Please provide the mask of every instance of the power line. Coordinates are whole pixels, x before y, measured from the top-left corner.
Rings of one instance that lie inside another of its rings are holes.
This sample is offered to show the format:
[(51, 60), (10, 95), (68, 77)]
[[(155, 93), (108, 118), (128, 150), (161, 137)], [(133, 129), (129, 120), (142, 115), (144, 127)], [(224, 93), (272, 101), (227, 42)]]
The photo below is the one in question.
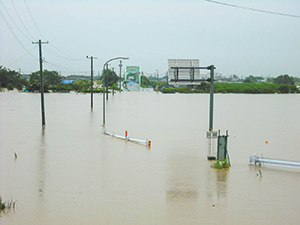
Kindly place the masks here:
[(36, 48), (38, 47), (36, 46), (33, 48), (28, 52), (19, 58), (14, 62), (7, 67), (9, 67), (13, 65), (27, 55)]
[(47, 40), (42, 34), (35, 21), (30, 10), (26, 1), (27, 0), (24, 0), (26, 7), (28, 11), (35, 26), (39, 33), (43, 39)]
[(295, 15), (282, 13), (271, 11), (264, 10), (253, 8), (247, 7), (231, 4), (221, 2), (212, 0), (203, 0), (211, 3), (213, 3), (226, 6), (238, 8), (254, 11), (264, 13), (272, 14), (276, 15), (285, 16), (296, 18), (300, 18), (300, 16), (299, 15)]
[(34, 41), (35, 39), (28, 30), (22, 20), (13, 2), (13, 0), (11, 0), (11, 2), (14, 8), (17, 15), (23, 26), (29, 35)]
[(79, 61), (83, 61), (85, 59), (76, 59), (63, 52), (58, 48), (56, 47), (52, 44), (49, 44), (61, 53), (70, 58), (69, 60)]
[(61, 68), (62, 68), (68, 71), (69, 72), (76, 72), (81, 73), (86, 71), (81, 71), (75, 70), (65, 67), (52, 63), (51, 63), (48, 61), (46, 61), (44, 60), (45, 63), (51, 65)]
[[(54, 55), (57, 57), (67, 60), (72, 61), (84, 61), (83, 57), (82, 59), (77, 59), (70, 57), (69, 58), (62, 56), (55, 52), (45, 47), (44, 46), (45, 50)], [(51, 46), (58, 50), (65, 55), (67, 54), (65, 54), (58, 49), (53, 45)]]
[[(82, 60), (82, 61), (85, 59), (76, 59), (63, 52), (58, 48), (54, 46), (54, 45), (50, 43), (51, 46), (61, 53), (69, 58), (70, 59), (68, 59), (65, 57), (59, 56), (59, 54), (53, 52), (53, 51), (51, 52), (57, 55), (58, 57), (62, 58), (69, 60), (75, 61), (79, 61)], [(35, 26), (41, 36), (42, 37), (46, 40), (48, 39), (44, 37), (41, 32), (36, 23), (32, 14), (26, 1), (27, 0), (24, 0), (26, 7), (28, 11)], [(48, 51), (52, 51), (51, 50), (48, 49)]]
[[(0, 1), (4, 9), (9, 17), (13, 23), (17, 28), (22, 35), (27, 39), (30, 41), (31, 41), (30, 38), (27, 37), (21, 30), (15, 22), (11, 16), (1, 0)], [(4, 14), (3, 15), (4, 17)]]
[(14, 32), (10, 26), (8, 22), (4, 16), (1, 10), (0, 9), (0, 14), (4, 21), (14, 37), (24, 50), (35, 60), (37, 60), (36, 57), (31, 54), (21, 42), (18, 38), (16, 34)]

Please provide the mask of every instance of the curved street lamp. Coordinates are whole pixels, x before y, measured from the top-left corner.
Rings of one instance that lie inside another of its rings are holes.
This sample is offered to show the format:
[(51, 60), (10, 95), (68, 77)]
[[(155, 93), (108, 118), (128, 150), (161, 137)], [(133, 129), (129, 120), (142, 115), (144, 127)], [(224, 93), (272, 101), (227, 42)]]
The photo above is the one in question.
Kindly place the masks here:
[(114, 57), (116, 58), (109, 59), (103, 66), (103, 126), (105, 126), (105, 85), (106, 87), (105, 80), (105, 66), (110, 62), (114, 60), (127, 60), (130, 58), (128, 57)]

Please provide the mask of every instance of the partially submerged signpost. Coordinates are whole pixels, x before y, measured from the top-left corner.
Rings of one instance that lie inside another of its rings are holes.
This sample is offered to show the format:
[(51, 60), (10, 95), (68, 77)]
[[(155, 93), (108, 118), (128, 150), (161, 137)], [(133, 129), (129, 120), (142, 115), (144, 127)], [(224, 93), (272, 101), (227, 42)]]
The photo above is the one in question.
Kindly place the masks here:
[[(199, 85), (203, 82), (210, 82), (210, 95), (209, 118), (209, 128), (207, 132), (207, 138), (212, 139), (217, 137), (217, 132), (213, 130), (213, 114), (214, 92), (214, 73), (215, 67), (212, 65), (205, 67), (199, 67), (199, 59), (168, 59), (168, 64), (169, 84), (174, 85)], [(201, 78), (200, 70), (210, 70), (210, 78)], [(207, 157), (210, 161), (216, 159), (216, 157), (212, 155), (212, 143), (211, 145), (211, 155)]]
[[(174, 85), (200, 85), (202, 81), (203, 82), (210, 82), (210, 101), (209, 128), (209, 132), (213, 131), (213, 112), (214, 90), (214, 69), (215, 69), (214, 65), (212, 65), (205, 67), (200, 67), (199, 64), (199, 60), (197, 59), (168, 59), (168, 64), (169, 70), (168, 68), (169, 78), (169, 84)], [(203, 70), (210, 70), (210, 78), (208, 78), (204, 79), (200, 77), (200, 72), (201, 68)]]

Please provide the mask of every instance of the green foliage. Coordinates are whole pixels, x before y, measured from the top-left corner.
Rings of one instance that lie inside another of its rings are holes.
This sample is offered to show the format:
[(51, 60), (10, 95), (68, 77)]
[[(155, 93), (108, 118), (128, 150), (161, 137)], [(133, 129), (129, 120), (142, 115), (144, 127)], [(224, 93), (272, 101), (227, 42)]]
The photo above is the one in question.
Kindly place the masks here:
[(256, 77), (252, 75), (249, 76), (242, 82), (247, 83), (254, 83), (259, 82), (265, 79), (262, 77), (256, 76)]
[[(52, 71), (44, 70), (43, 73), (43, 77), (44, 91), (47, 92), (50, 88), (51, 90), (53, 86), (61, 84), (62, 78), (58, 73), (57, 71)], [(31, 92), (40, 92), (41, 81), (40, 72), (41, 71), (36, 71), (30, 75), (29, 81), (29, 85), (27, 89)]]
[[(52, 71), (44, 70), (43, 73), (43, 82), (49, 84), (47, 85), (52, 86), (60, 84), (62, 80), (62, 78), (58, 73), (57, 71)], [(39, 82), (40, 84), (40, 71), (36, 71), (30, 75), (29, 83), (31, 84), (36, 82), (37, 83)]]
[(225, 168), (229, 168), (230, 166), (229, 162), (228, 161), (226, 157), (224, 160), (218, 160), (214, 163), (213, 163), (211, 167), (213, 168), (220, 169)]
[(165, 93), (176, 93), (176, 89), (174, 88), (164, 88), (160, 90), (162, 91), (160, 92)]
[[(0, 66), (0, 87), (7, 88), (11, 90), (15, 87), (20, 90), (24, 87), (22, 86), (27, 86), (27, 82), (26, 80), (21, 78), (21, 76), (18, 72), (11, 70), (7, 69), (4, 67)], [(6, 86), (9, 85), (9, 87)], [(11, 88), (12, 85), (12, 89)]]
[(71, 86), (73, 89), (74, 90), (79, 92), (89, 88), (90, 86), (90, 84), (91, 82), (87, 80), (75, 80), (71, 85)]
[(4, 202), (2, 202), (2, 198), (0, 195), (0, 209), (1, 211), (5, 209), (6, 207)]
[[(257, 94), (270, 93), (268, 94), (277, 93), (298, 93), (300, 92), (298, 88), (294, 85), (282, 84), (277, 84), (264, 82), (252, 83), (220, 83), (218, 82), (214, 84), (214, 93), (242, 93)], [(205, 84), (202, 86), (198, 86), (194, 89), (187, 87), (171, 88), (173, 89), (166, 88), (164, 88), (160, 91), (163, 93), (173, 93), (177, 92), (182, 93), (209, 93), (210, 91), (209, 84)]]
[(180, 87), (176, 89), (177, 92), (182, 93), (193, 93), (193, 92), (190, 88), (186, 87)]
[(141, 78), (141, 87), (143, 84), (143, 87), (146, 87), (151, 86), (151, 82), (146, 76), (142, 75)]
[[(93, 89), (93, 93), (103, 93), (103, 88), (99, 89)], [(91, 89), (89, 88), (90, 89), (85, 89), (80, 92), (84, 93), (91, 93)], [(109, 93), (111, 92), (109, 91), (108, 91)]]
[(13, 90), (14, 88), (12, 84), (13, 83), (8, 83), (7, 86), (8, 91), (9, 90)]
[(281, 75), (276, 78), (273, 79), (273, 83), (280, 84), (285, 84), (294, 85), (295, 83), (293, 77), (288, 76), (290, 75), (284, 74), (286, 75)]
[(107, 69), (103, 71), (101, 76), (100, 78), (102, 81), (105, 74), (105, 82), (106, 86), (111, 87), (119, 81), (120, 77), (113, 71), (109, 69)]
[(62, 92), (66, 93), (71, 91), (73, 88), (72, 89), (72, 84), (67, 84), (59, 83), (58, 85), (52, 86), (48, 88), (54, 92)]

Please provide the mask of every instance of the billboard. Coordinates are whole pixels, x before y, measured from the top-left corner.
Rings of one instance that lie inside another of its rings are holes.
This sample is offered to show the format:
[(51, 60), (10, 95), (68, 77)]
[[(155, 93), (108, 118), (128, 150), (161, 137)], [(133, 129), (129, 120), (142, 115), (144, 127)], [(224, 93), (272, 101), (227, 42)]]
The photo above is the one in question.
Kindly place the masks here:
[(174, 85), (200, 85), (201, 83), (200, 71), (199, 66), (199, 59), (168, 59), (168, 78), (169, 84)]

